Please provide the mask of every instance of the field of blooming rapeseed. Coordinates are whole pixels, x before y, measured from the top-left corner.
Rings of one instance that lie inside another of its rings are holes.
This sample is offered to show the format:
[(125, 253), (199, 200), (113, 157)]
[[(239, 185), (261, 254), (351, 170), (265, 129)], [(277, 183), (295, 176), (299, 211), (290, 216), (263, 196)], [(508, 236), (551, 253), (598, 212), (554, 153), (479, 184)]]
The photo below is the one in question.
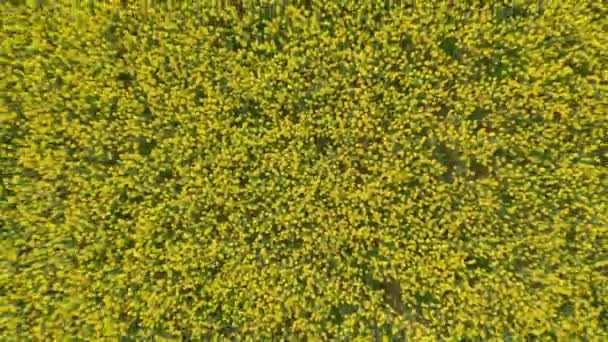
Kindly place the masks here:
[(303, 6), (223, 6), (122, 6), (99, 1), (80, 6), (64, 0), (37, 6), (0, 1), (0, 336), (7, 341), (121, 341), (204, 340), (230, 337), (239, 340), (325, 340), (378, 341), (602, 340), (608, 336), (608, 7), (605, 1), (533, 1), (466, 7), (460, 1), (388, 6), (388, 2), (307, 1)]

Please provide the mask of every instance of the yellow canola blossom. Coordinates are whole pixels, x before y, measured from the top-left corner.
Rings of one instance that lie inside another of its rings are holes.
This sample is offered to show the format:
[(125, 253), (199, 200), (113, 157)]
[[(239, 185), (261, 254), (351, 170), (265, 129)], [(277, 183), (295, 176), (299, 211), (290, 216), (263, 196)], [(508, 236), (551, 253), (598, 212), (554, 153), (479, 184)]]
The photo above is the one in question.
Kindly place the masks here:
[(237, 9), (142, 1), (122, 7), (121, 2), (46, 2), (2, 1), (0, 5), (0, 286), (0, 334), (8, 340), (267, 340), (435, 341), (440, 340), (605, 340), (608, 335), (608, 71), (608, 19), (606, 1), (505, 1), (472, 8), (459, 1), (381, 6), (371, 1), (350, 2), (344, 7), (337, 2), (313, 0), (310, 9), (297, 5)]

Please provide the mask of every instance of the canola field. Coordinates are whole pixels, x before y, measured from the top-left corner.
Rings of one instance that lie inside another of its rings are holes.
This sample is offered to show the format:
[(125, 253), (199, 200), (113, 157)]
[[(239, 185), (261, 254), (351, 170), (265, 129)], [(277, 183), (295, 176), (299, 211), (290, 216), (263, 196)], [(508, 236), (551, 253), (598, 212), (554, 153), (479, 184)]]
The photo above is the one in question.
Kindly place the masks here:
[(278, 6), (211, 6), (122, 4), (60, 0), (37, 7), (16, 1), (0, 1), (0, 338), (4, 341), (302, 341), (606, 341), (608, 334), (608, 4), (602, 1), (514, 1), (465, 5), (465, 1), (431, 1), (389, 6), (390, 1), (307, 1), (303, 4), (277, 1)]

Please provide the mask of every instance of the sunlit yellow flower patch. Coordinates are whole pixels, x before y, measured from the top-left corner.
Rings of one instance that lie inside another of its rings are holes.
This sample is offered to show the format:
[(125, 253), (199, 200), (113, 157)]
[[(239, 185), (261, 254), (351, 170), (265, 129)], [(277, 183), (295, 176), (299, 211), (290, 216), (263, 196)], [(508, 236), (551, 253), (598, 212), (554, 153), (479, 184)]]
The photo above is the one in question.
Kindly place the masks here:
[(597, 341), (608, 335), (608, 33), (608, 8), (603, 1), (546, 1), (510, 2), (471, 8), (458, 1), (384, 7), (366, 0), (342, 7), (339, 2), (313, 1), (309, 12), (304, 6), (202, 9), (191, 6), (140, 7), (100, 2), (79, 7), (62, 0), (39, 8), (4, 0), (0, 5), (0, 251), (0, 333), (9, 340), (201, 340), (234, 337), (245, 340), (310, 338), (314, 340), (523, 340), (530, 338), (564, 341), (574, 337)]

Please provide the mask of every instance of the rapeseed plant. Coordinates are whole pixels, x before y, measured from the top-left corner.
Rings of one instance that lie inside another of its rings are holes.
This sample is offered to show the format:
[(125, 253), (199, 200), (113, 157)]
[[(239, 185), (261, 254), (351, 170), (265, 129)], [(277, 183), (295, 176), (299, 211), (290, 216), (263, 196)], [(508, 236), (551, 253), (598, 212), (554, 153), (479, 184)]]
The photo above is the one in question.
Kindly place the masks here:
[(130, 339), (196, 340), (233, 337), (245, 339), (282, 338), (389, 340), (576, 338), (599, 340), (608, 334), (608, 253), (607, 104), (606, 3), (567, 1), (536, 6), (521, 2), (472, 8), (461, 3), (425, 2), (387, 9), (368, 1), (342, 6), (332, 2), (313, 1), (308, 9), (292, 5), (253, 13), (245, 6), (199, 9), (183, 6), (160, 9), (97, 2), (81, 9), (62, 1), (39, 8), (2, 2), (0, 38), (0, 127), (2, 260), (0, 332), (9, 340)]

